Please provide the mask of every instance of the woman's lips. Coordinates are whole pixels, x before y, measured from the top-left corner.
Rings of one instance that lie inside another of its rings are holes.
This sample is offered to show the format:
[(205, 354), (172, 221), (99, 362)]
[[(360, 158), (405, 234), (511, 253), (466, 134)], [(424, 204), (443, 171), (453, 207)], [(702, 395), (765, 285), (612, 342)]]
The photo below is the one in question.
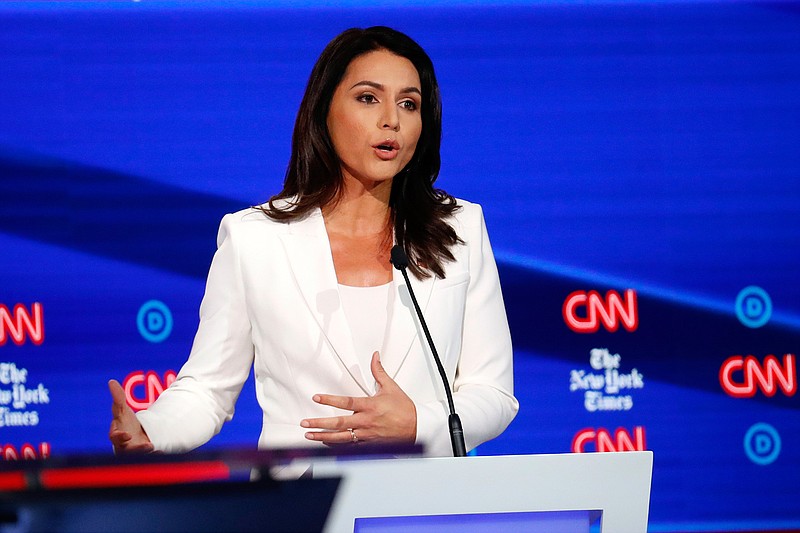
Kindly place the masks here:
[(399, 152), (399, 144), (395, 141), (391, 140), (387, 140), (372, 146), (374, 150), (379, 158), (383, 160), (393, 160), (398, 156)]
[(378, 158), (386, 161), (393, 160), (399, 155), (398, 150), (386, 150), (375, 147), (374, 150)]

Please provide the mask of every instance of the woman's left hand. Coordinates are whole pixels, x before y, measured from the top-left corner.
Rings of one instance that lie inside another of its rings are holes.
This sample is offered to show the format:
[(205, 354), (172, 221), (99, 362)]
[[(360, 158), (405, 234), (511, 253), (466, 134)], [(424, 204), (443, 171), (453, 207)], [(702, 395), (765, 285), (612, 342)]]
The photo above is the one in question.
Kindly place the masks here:
[(322, 430), (306, 432), (305, 437), (310, 440), (319, 441), (330, 445), (357, 442), (372, 442), (385, 441), (413, 443), (416, 439), (416, 427), (417, 417), (414, 403), (388, 374), (381, 365), (379, 353), (374, 351), (371, 363), (371, 371), (378, 385), (378, 392), (372, 397), (356, 397), (316, 394), (312, 399), (317, 403), (351, 411), (353, 415), (306, 419), (301, 422), (301, 427)]

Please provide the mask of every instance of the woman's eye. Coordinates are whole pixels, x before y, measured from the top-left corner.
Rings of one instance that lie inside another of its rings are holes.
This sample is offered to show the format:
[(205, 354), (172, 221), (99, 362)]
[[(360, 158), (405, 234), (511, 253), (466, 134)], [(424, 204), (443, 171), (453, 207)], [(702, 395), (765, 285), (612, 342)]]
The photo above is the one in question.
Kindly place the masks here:
[(410, 100), (405, 100), (400, 103), (401, 107), (402, 107), (407, 110), (412, 111), (416, 110), (417, 109), (417, 105), (414, 101)]
[(373, 103), (377, 102), (377, 100), (374, 95), (370, 94), (363, 94), (358, 97), (357, 100), (366, 103)]

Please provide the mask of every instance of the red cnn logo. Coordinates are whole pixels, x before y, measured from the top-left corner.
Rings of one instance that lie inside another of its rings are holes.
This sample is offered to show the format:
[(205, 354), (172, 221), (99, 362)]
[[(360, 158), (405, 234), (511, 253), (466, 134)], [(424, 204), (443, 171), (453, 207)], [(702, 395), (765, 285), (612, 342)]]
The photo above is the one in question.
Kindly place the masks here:
[(27, 336), (34, 345), (41, 345), (44, 340), (44, 330), (43, 307), (39, 302), (32, 304), (30, 313), (22, 304), (15, 305), (12, 313), (5, 304), (0, 304), (0, 346), (5, 345), (8, 336), (17, 345), (23, 345)]
[(719, 381), (724, 391), (730, 396), (740, 398), (749, 398), (755, 395), (758, 387), (766, 397), (774, 397), (779, 387), (786, 396), (793, 396), (797, 391), (796, 358), (794, 354), (784, 354), (783, 359), (783, 368), (775, 356), (771, 354), (765, 357), (763, 364), (759, 363), (758, 359), (751, 355), (744, 357), (738, 355), (730, 357), (723, 362), (719, 372)]
[[(127, 376), (122, 384), (124, 389), (128, 405), (135, 411), (143, 410), (150, 406), (166, 388), (167, 388), (176, 380), (176, 373), (172, 370), (168, 370), (164, 373), (163, 382), (156, 372), (152, 371), (145, 372), (141, 371), (134, 371)], [(136, 389), (143, 389), (143, 395), (136, 394)]]
[(645, 434), (645, 428), (642, 426), (634, 426), (633, 435), (623, 428), (617, 428), (613, 440), (610, 432), (604, 428), (599, 428), (595, 430), (591, 428), (586, 428), (577, 432), (572, 441), (572, 453), (585, 453), (587, 445), (593, 444), (596, 452), (642, 451), (646, 451)]
[(39, 444), (38, 449), (32, 445), (27, 443), (23, 444), (18, 451), (12, 444), (6, 444), (0, 447), (0, 458), (6, 461), (26, 460), (47, 459), (50, 455), (51, 448), (49, 443), (44, 442)]
[[(562, 309), (564, 321), (571, 330), (578, 333), (593, 333), (598, 331), (601, 322), (609, 332), (616, 332), (620, 324), (628, 331), (631, 332), (637, 329), (639, 324), (636, 292), (632, 288), (624, 291), (624, 298), (616, 291), (611, 290), (606, 293), (605, 299), (596, 291), (576, 291), (570, 294), (564, 302)], [(585, 312), (579, 314), (578, 309), (585, 308)]]

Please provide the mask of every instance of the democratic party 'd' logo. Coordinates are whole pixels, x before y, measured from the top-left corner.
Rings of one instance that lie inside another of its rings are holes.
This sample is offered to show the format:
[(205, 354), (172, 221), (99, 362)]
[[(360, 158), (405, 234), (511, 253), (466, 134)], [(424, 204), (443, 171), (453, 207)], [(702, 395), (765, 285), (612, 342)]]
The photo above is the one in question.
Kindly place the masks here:
[(744, 449), (747, 456), (753, 463), (760, 465), (768, 465), (775, 461), (779, 455), (781, 450), (781, 442), (780, 435), (774, 427), (766, 423), (756, 423), (747, 431), (744, 440)]
[(736, 314), (741, 323), (746, 326), (752, 328), (758, 328), (764, 326), (770, 319), (772, 312), (772, 303), (770, 298), (766, 291), (756, 286), (748, 286), (740, 291), (736, 299), (735, 308)]
[(144, 303), (139, 310), (137, 316), (137, 326), (140, 333), (147, 341), (154, 343), (158, 343), (163, 341), (168, 338), (172, 330), (173, 324), (173, 320), (172, 315), (169, 309), (164, 303), (157, 300), (151, 300)]

